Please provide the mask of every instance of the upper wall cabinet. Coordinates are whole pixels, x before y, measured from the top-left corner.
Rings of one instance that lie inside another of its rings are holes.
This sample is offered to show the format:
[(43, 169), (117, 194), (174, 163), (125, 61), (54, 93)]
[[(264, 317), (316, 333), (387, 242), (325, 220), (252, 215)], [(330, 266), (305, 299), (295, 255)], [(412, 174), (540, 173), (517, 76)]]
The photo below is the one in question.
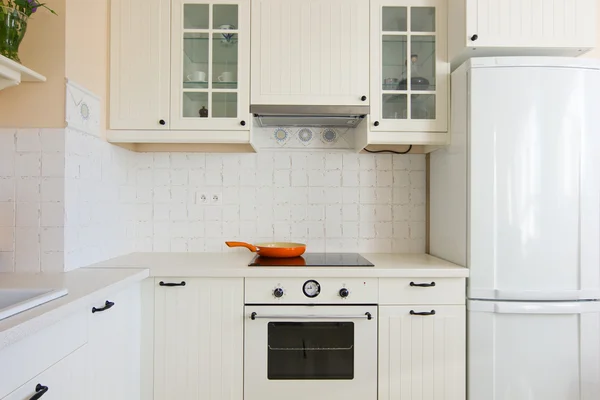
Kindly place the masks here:
[(447, 127), (448, 109), (449, 64), (447, 58), (446, 23), (445, 0), (371, 0), (371, 87), (371, 109), (370, 122), (367, 144), (445, 144)]
[(468, 58), (474, 56), (502, 56), (539, 55), (576, 56), (595, 47), (596, 38), (597, 0), (449, 0), (449, 51), (453, 69)]
[(108, 137), (111, 142), (155, 143), (249, 143), (250, 137), (249, 109), (250, 49), (250, 0), (111, 0), (111, 33), (110, 130)]
[(203, 0), (172, 0), (171, 61), (171, 129), (182, 129), (249, 130), (249, 105), (250, 13), (248, 1), (228, 0), (207, 1)]
[(111, 129), (141, 129), (148, 130), (169, 129), (170, 89), (170, 0), (111, 0), (110, 79), (110, 105), (109, 109), (110, 119), (109, 125)]
[(253, 0), (252, 5), (252, 104), (319, 105), (364, 105), (369, 103), (369, 0)]

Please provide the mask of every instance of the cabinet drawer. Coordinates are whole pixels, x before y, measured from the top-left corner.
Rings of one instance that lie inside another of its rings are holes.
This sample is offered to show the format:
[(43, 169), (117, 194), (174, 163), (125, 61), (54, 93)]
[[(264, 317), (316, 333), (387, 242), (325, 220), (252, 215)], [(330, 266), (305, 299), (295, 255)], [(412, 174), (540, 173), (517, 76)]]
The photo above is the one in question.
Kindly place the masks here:
[(0, 369), (1, 373), (0, 386), (0, 399), (59, 361), (80, 347), (87, 343), (87, 316), (85, 312), (79, 312), (44, 329), (0, 351)]
[(89, 398), (88, 393), (91, 390), (87, 382), (87, 345), (78, 349), (27, 382), (1, 400), (29, 400), (36, 394), (44, 393), (41, 400), (80, 400)]
[(379, 285), (379, 305), (392, 304), (465, 304), (465, 279), (461, 278), (398, 278), (396, 279), (381, 279)]

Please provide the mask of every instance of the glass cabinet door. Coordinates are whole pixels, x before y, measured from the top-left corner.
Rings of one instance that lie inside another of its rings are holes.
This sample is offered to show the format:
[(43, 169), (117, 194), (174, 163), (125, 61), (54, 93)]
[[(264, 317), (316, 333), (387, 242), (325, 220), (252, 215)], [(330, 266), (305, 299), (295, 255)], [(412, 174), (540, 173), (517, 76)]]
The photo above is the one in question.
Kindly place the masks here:
[(248, 116), (242, 114), (248, 111), (248, 86), (247, 67), (240, 66), (249, 64), (249, 59), (242, 63), (240, 59), (249, 55), (249, 50), (241, 51), (241, 46), (247, 46), (249, 40), (248, 23), (244, 17), (247, 13), (243, 2), (183, 0), (176, 0), (173, 8), (172, 57), (172, 80), (173, 122), (176, 128), (189, 129), (221, 129), (226, 130), (249, 129)]
[[(446, 130), (446, 122), (441, 120), (441, 115), (445, 119), (448, 72), (444, 72), (445, 63), (440, 61), (439, 48), (445, 49), (445, 44), (441, 45), (439, 40), (444, 40), (445, 31), (440, 30), (441, 24), (437, 20), (442, 18), (435, 1), (422, 1), (416, 0), (412, 2), (398, 2), (398, 6), (388, 2), (379, 4), (376, 9), (376, 24), (379, 28), (377, 35), (379, 57), (377, 59), (379, 63), (374, 70), (377, 81), (371, 84), (376, 87), (374, 110), (371, 120), (376, 122), (371, 129), (390, 131)], [(439, 85), (440, 75), (443, 82)]]

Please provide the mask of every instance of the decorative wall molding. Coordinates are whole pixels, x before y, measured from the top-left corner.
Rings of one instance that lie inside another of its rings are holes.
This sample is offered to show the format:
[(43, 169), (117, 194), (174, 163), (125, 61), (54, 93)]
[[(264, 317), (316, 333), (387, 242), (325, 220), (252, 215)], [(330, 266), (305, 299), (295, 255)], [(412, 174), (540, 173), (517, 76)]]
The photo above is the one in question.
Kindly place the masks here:
[(100, 127), (101, 101), (99, 97), (75, 82), (67, 79), (66, 84), (66, 123), (68, 127), (93, 136), (100, 137)]

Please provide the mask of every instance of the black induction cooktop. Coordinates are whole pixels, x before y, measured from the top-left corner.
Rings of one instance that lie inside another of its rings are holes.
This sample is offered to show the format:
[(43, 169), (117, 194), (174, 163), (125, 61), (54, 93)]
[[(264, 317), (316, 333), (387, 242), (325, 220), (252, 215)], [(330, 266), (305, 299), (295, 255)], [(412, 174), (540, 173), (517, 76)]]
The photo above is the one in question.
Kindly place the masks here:
[(314, 267), (373, 267), (374, 265), (358, 253), (306, 253), (299, 257), (289, 258), (270, 258), (255, 256), (248, 266), (253, 267)]

